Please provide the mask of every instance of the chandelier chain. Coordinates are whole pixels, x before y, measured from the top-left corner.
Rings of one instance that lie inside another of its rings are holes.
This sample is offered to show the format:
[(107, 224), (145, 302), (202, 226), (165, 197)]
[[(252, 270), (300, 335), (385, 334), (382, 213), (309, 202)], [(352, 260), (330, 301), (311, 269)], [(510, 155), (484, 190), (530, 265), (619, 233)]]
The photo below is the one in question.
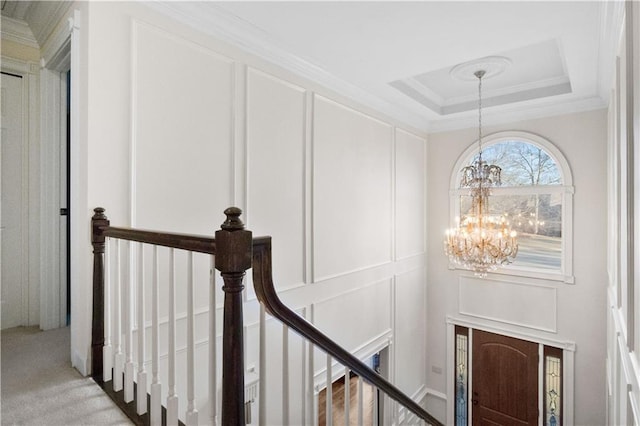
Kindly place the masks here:
[(479, 93), (478, 106), (479, 112), (478, 116), (479, 124), (479, 154), (481, 159), (482, 153), (482, 77), (484, 73), (485, 72), (480, 72), (478, 73), (479, 85)]

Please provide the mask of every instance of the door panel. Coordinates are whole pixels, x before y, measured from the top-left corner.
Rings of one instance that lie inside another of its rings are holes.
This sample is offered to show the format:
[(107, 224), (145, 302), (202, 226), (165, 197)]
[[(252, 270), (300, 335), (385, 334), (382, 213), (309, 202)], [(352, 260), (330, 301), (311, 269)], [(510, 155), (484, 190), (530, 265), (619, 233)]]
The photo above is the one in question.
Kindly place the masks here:
[(473, 330), (473, 356), (472, 383), (473, 425), (538, 425), (538, 344), (482, 331)]
[(24, 174), (24, 166), (25, 154), (23, 148), (22, 119), (23, 115), (22, 94), (22, 78), (2, 73), (0, 77), (1, 85), (1, 153), (1, 198), (0, 202), (1, 276), (1, 329), (24, 325), (23, 314), (26, 320), (25, 302), (26, 290), (25, 275), (25, 222), (24, 217), (26, 212), (24, 206), (25, 196), (24, 192), (26, 181)]

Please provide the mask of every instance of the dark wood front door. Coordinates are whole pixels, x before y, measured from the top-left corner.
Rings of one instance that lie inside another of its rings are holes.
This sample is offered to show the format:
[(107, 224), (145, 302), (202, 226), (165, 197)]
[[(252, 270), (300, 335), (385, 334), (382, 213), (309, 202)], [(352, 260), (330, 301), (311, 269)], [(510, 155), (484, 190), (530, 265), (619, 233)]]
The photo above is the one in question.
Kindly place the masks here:
[(538, 425), (538, 344), (482, 331), (473, 330), (473, 342), (472, 389), (471, 402), (473, 406), (473, 425), (500, 425), (504, 426), (519, 425)]

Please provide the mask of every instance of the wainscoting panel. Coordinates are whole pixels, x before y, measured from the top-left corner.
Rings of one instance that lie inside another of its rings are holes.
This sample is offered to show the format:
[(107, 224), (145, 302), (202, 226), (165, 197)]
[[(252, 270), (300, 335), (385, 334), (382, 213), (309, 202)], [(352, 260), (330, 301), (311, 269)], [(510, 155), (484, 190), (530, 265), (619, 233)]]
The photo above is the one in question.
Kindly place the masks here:
[(396, 128), (395, 137), (395, 190), (396, 201), (395, 210), (396, 232), (396, 259), (401, 259), (425, 252), (425, 226), (426, 214), (425, 209), (426, 173), (425, 163), (426, 141), (412, 134)]
[[(273, 236), (273, 276), (279, 294), (288, 306), (305, 307), (307, 318), (337, 342), (364, 360), (387, 346), (391, 355), (414, 365), (426, 358), (424, 342), (424, 319), (408, 320), (414, 313), (422, 311), (425, 290), (420, 283), (426, 258), (424, 235), (425, 140), (395, 128), (404, 124), (285, 70), (228, 43), (191, 28), (174, 16), (166, 16), (141, 4), (123, 2), (96, 6), (92, 21), (93, 36), (85, 40), (90, 51), (102, 51), (105, 57), (91, 57), (79, 78), (90, 76), (91, 89), (100, 82), (117, 97), (94, 97), (83, 88), (80, 95), (89, 99), (86, 111), (94, 111), (85, 132), (90, 142), (87, 155), (90, 166), (88, 173), (90, 208), (103, 204), (114, 225), (212, 235), (224, 220), (223, 210), (234, 202), (245, 211), (243, 218), (253, 234)], [(326, 358), (290, 332), (286, 337), (278, 321), (266, 321), (266, 364), (260, 365), (260, 308), (251, 287), (251, 272), (247, 273), (244, 305), (246, 374), (261, 369), (270, 392), (261, 402), (266, 405), (264, 424), (285, 424), (282, 366), (286, 361), (291, 367), (289, 379), (290, 413), (288, 424), (312, 424), (308, 415), (313, 408), (313, 388), (303, 389), (303, 377), (311, 384), (326, 366)], [(195, 389), (201, 423), (209, 423), (206, 406), (208, 301), (210, 288), (210, 257), (197, 255), (194, 259), (196, 364), (199, 372)], [(177, 344), (181, 350), (186, 344), (186, 307), (187, 255), (176, 252)], [(160, 331), (163, 336), (168, 328), (168, 250), (160, 249)], [(394, 347), (395, 275), (401, 275), (402, 325), (402, 352)], [(150, 343), (152, 249), (145, 249), (146, 339)], [(77, 324), (81, 343), (74, 343), (74, 352), (87, 353), (90, 321)], [(217, 333), (221, 333), (222, 282), (216, 272)], [(411, 395), (418, 380), (424, 385), (426, 365), (408, 379)], [(185, 370), (178, 371), (182, 414), (186, 391)], [(75, 306), (91, 306), (90, 294), (76, 294)], [(131, 254), (123, 249), (123, 263), (137, 265), (134, 246)], [(79, 270), (80, 282), (90, 282), (90, 270)], [(90, 252), (83, 253), (80, 264), (90, 265)], [(167, 338), (160, 338), (161, 355), (167, 352)], [(118, 37), (110, 37), (107, 29), (119, 28)], [(119, 176), (118, 185), (107, 185), (113, 175)], [(129, 270), (121, 274), (124, 282), (130, 280)], [(114, 161), (103, 162), (107, 151)], [(288, 359), (283, 349), (288, 338)], [(392, 372), (404, 366), (391, 365)], [(179, 363), (187, 357), (179, 352)]]
[[(245, 357), (247, 361), (245, 377), (255, 377), (254, 373), (258, 374), (260, 379), (266, 382), (266, 406), (269, 407), (266, 418), (266, 424), (272, 425), (289, 423), (283, 420), (288, 416), (290, 424), (303, 424), (306, 369), (306, 345), (299, 336), (269, 315), (266, 315), (264, 327), (265, 337), (265, 347), (261, 348), (259, 343), (260, 323), (254, 323), (245, 326)], [(258, 406), (258, 400), (252, 406), (253, 424), (257, 424)], [(265, 357), (265, 371), (260, 371), (259, 360), (261, 355)], [(294, 311), (300, 316), (305, 317), (305, 309), (298, 309)], [(286, 380), (288, 401), (283, 400)], [(283, 373), (287, 364), (287, 375)]]
[(315, 96), (313, 131), (313, 201), (314, 275), (317, 280), (391, 261), (392, 209), (392, 126), (320, 96)]
[(273, 239), (273, 271), (274, 283), (279, 290), (304, 282), (305, 249), (304, 238), (305, 172), (305, 103), (306, 91), (302, 88), (249, 67), (247, 75), (247, 134), (248, 156), (248, 191), (247, 222), (254, 235), (271, 235)]
[(426, 340), (416, 340), (416, 336), (426, 336), (426, 279), (424, 267), (397, 276), (395, 286), (395, 346), (396, 382), (399, 388), (408, 394), (411, 395), (423, 386), (427, 363), (423, 348), (426, 344)]
[(459, 284), (460, 296), (459, 313), (467, 315), (511, 324), (533, 329), (553, 332), (557, 332), (557, 290), (553, 287), (536, 285), (491, 279), (482, 279), (470, 276), (461, 276)]
[(234, 63), (229, 59), (201, 46), (166, 31), (135, 21), (132, 30), (132, 162), (132, 194), (133, 224), (138, 227), (189, 233), (212, 234), (225, 219), (221, 213), (231, 201), (233, 124), (232, 104)]
[[(391, 328), (391, 313), (390, 309), (391, 291), (391, 280), (385, 280), (355, 290), (337, 295), (323, 301), (312, 304), (314, 324), (337, 343), (349, 350), (353, 350), (370, 341), (372, 337), (382, 335)], [(335, 321), (338, 316), (341, 321)]]

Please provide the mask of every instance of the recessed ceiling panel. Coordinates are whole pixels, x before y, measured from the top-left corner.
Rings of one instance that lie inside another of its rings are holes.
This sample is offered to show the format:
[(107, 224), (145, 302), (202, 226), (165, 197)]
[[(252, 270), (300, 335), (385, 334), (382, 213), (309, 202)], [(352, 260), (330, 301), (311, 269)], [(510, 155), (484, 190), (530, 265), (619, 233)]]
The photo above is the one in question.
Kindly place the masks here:
[(466, 63), (454, 65), (416, 75), (405, 79), (393, 81), (390, 85), (421, 104), (441, 115), (451, 114), (471, 110), (477, 108), (478, 82), (472, 73), (483, 68), (489, 71), (483, 81), (483, 105), (487, 107), (564, 94), (571, 93), (571, 85), (557, 40), (553, 39), (520, 48), (497, 53), (496, 56), (474, 59)]

